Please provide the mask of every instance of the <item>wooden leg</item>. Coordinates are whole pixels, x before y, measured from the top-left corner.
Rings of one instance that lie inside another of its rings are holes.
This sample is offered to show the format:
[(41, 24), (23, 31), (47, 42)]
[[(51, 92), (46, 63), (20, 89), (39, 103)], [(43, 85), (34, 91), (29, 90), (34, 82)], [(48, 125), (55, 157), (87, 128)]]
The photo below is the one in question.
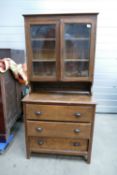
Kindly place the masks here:
[(31, 151), (30, 153), (29, 149), (26, 149), (26, 158), (29, 159), (30, 159)]
[(91, 155), (88, 155), (87, 159), (87, 163), (90, 164), (91, 162)]
[(28, 136), (26, 139), (26, 155), (27, 159), (29, 159), (31, 154), (30, 148), (30, 144), (29, 141), (30, 143), (29, 138)]
[(87, 162), (89, 165), (91, 162), (91, 156), (88, 154), (84, 156), (84, 158)]

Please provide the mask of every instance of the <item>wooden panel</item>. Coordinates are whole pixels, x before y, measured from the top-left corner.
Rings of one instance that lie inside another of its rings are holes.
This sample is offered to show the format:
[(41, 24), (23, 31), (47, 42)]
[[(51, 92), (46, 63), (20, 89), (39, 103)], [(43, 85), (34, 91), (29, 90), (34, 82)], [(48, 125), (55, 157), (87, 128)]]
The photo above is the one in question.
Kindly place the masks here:
[(87, 123), (72, 123), (56, 122), (49, 122), (35, 121), (37, 122), (33, 121), (29, 121), (28, 120), (27, 125), (28, 136), (40, 136), (57, 137), (62, 137), (71, 138), (69, 137), (76, 138), (90, 138), (91, 126), (91, 124), (89, 123), (85, 124)]
[(5, 112), (5, 116), (4, 116), (6, 121), (5, 124), (6, 122), (6, 126), (7, 130), (9, 130), (16, 120), (17, 116), (18, 115), (19, 115), (18, 111), (17, 110), (17, 103), (16, 98), (17, 100), (16, 87), (16, 82), (14, 81), (14, 77), (12, 75), (10, 71), (9, 71), (5, 72), (5, 73), (0, 76), (2, 77), (0, 77), (2, 82), (4, 81), (3, 87), (4, 89), (4, 95), (3, 93), (4, 99), (4, 110), (6, 110)]
[(80, 122), (78, 121), (86, 122), (90, 122), (92, 121), (93, 113), (93, 109), (92, 107), (78, 106), (63, 106), (43, 105), (27, 104), (26, 105), (26, 118), (28, 119), (47, 120), (64, 121), (73, 121)]
[[(21, 113), (22, 113), (21, 104), (21, 85), (17, 84), (11, 72), (9, 70), (3, 74), (0, 74), (0, 138), (2, 141), (6, 141), (18, 117), (20, 117)], [(0, 58), (9, 57), (13, 58), (12, 59), (17, 61), (17, 59), (22, 57), (22, 58), (19, 62), (24, 59), (24, 52), (21, 52), (21, 50), (13, 50), (6, 48), (8, 49), (0, 49)]]
[(71, 92), (72, 93), (67, 93), (61, 92), (57, 93), (53, 92), (55, 93), (33, 93), (29, 94), (23, 98), (25, 99), (21, 100), (24, 102), (33, 103), (50, 104), (54, 104), (55, 106), (55, 103), (58, 104), (72, 105), (90, 105), (88, 106), (93, 105), (97, 104), (95, 102), (95, 101), (92, 96), (88, 95), (80, 95), (75, 93), (75, 94)]
[(48, 151), (48, 150), (52, 152), (55, 151), (59, 150), (60, 151), (64, 150), (65, 152), (66, 150), (69, 151), (79, 152), (84, 151), (88, 151), (88, 140), (76, 139), (71, 139), (57, 138), (53, 138), (37, 137), (32, 137), (28, 138), (30, 139), (30, 147), (31, 151), (42, 152)]
[[(2, 121), (1, 125), (4, 125), (1, 127), (5, 127), (5, 130), (4, 134), (6, 137), (7, 138), (9, 136), (11, 128), (13, 127), (17, 118), (20, 117), (22, 111), (21, 108), (21, 87), (18, 88), (20, 89), (16, 91), (16, 83), (10, 71), (9, 70), (3, 74), (0, 75), (0, 77), (1, 87), (2, 91), (0, 95), (1, 95), (1, 113), (0, 117)], [(0, 130), (0, 135), (2, 135), (2, 133)], [(17, 96), (20, 95), (20, 98)], [(17, 101), (18, 100), (20, 101)], [(5, 112), (2, 112), (3, 111)]]
[(1, 80), (0, 82), (0, 134), (4, 134), (5, 132), (5, 124), (4, 117), (3, 104), (3, 98), (1, 86)]

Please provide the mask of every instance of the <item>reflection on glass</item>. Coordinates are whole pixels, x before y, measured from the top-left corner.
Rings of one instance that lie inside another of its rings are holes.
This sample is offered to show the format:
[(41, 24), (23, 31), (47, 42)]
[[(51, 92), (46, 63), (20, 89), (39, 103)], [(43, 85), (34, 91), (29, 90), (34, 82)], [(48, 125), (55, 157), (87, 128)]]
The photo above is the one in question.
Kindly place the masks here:
[(46, 40), (48, 41), (44, 40), (39, 40), (41, 41), (32, 41), (33, 56), (33, 59), (44, 60), (49, 60), (47, 59), (51, 60), (53, 60), (51, 59), (55, 60), (55, 41), (50, 41)]
[(67, 40), (66, 42), (65, 40), (65, 46), (64, 59), (78, 59), (76, 60), (80, 59), (84, 60), (84, 59), (88, 60), (89, 59), (90, 49), (90, 42), (88, 41), (82, 41), (74, 40), (76, 41), (71, 40)]
[(31, 41), (33, 53), (33, 59), (45, 60), (48, 59), (55, 59), (55, 44), (56, 46), (55, 41), (55, 25), (51, 24), (47, 25), (35, 25), (31, 26)]
[(80, 24), (76, 23), (71, 23), (73, 24), (65, 24), (65, 39), (68, 39), (69, 37), (72, 38), (89, 38), (90, 37), (91, 25), (92, 24), (82, 24), (78, 23)]
[(74, 76), (74, 77), (81, 76), (87, 77), (89, 72), (89, 67), (90, 49), (90, 43), (91, 25), (89, 24), (80, 24), (75, 23), (71, 24), (65, 24), (64, 37), (64, 56), (63, 54), (64, 59), (65, 75), (65, 76), (69, 77)]
[(55, 52), (56, 46), (56, 39), (55, 24), (47, 24), (49, 25), (43, 24), (39, 24), (41, 25), (31, 25), (30, 31), (31, 39), (32, 50), (33, 58), (33, 72), (35, 75), (46, 76), (51, 76), (55, 75), (56, 63), (55, 65), (56, 60), (56, 56)]
[(33, 69), (32, 67), (33, 71), (33, 73), (36, 77), (36, 75), (39, 76), (55, 76), (55, 62), (33, 62)]
[(70, 77), (87, 77), (88, 75), (88, 66), (89, 66), (88, 62), (75, 62), (69, 61), (71, 62), (65, 62), (65, 76)]
[(45, 39), (50, 38), (55, 38), (55, 25), (54, 24), (50, 24), (46, 25), (47, 24), (41, 25), (43, 24), (39, 25), (32, 25), (30, 30), (31, 32), (31, 38), (37, 38), (35, 39), (40, 38), (44, 39), (45, 37)]

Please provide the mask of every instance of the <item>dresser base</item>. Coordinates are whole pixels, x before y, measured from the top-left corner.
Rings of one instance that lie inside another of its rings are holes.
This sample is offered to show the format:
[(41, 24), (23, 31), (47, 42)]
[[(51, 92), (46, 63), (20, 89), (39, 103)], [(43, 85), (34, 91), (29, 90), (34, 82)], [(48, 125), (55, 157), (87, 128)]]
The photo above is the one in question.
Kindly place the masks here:
[(25, 118), (24, 116), (25, 122), (26, 148), (27, 154), (27, 158), (31, 158), (30, 157), (32, 153), (63, 155), (80, 156), (84, 157), (88, 164), (91, 160), (91, 153), (93, 134), (94, 119), (95, 109), (95, 104), (92, 99), (91, 96), (79, 95), (44, 94), (36, 94), (32, 93), (23, 99), (23, 103)]

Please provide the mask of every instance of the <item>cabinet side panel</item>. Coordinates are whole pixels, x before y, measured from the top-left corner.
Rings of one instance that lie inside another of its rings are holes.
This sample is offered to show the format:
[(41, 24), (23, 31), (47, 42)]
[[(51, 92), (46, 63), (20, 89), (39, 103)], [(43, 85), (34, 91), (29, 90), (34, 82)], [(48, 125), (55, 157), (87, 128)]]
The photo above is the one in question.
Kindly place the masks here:
[(2, 92), (1, 84), (2, 82), (1, 81), (1, 76), (0, 79), (0, 140), (2, 136), (5, 132), (5, 124), (4, 121), (5, 123), (4, 118), (3, 103)]
[(5, 118), (6, 122), (6, 126), (7, 132), (9, 132), (11, 127), (13, 126), (15, 121), (16, 121), (17, 115), (19, 115), (18, 112), (17, 108), (16, 89), (16, 85), (15, 80), (12, 76), (11, 72), (9, 71), (7, 71), (3, 76), (4, 81), (4, 85), (5, 91), (4, 97), (6, 101), (5, 104), (6, 110), (6, 114)]
[(95, 59), (95, 55), (96, 41), (96, 36), (97, 22), (97, 16), (94, 16), (94, 18), (92, 24), (91, 40), (90, 49), (90, 64), (89, 68), (90, 72), (90, 79), (93, 83), (94, 73), (94, 69)]

